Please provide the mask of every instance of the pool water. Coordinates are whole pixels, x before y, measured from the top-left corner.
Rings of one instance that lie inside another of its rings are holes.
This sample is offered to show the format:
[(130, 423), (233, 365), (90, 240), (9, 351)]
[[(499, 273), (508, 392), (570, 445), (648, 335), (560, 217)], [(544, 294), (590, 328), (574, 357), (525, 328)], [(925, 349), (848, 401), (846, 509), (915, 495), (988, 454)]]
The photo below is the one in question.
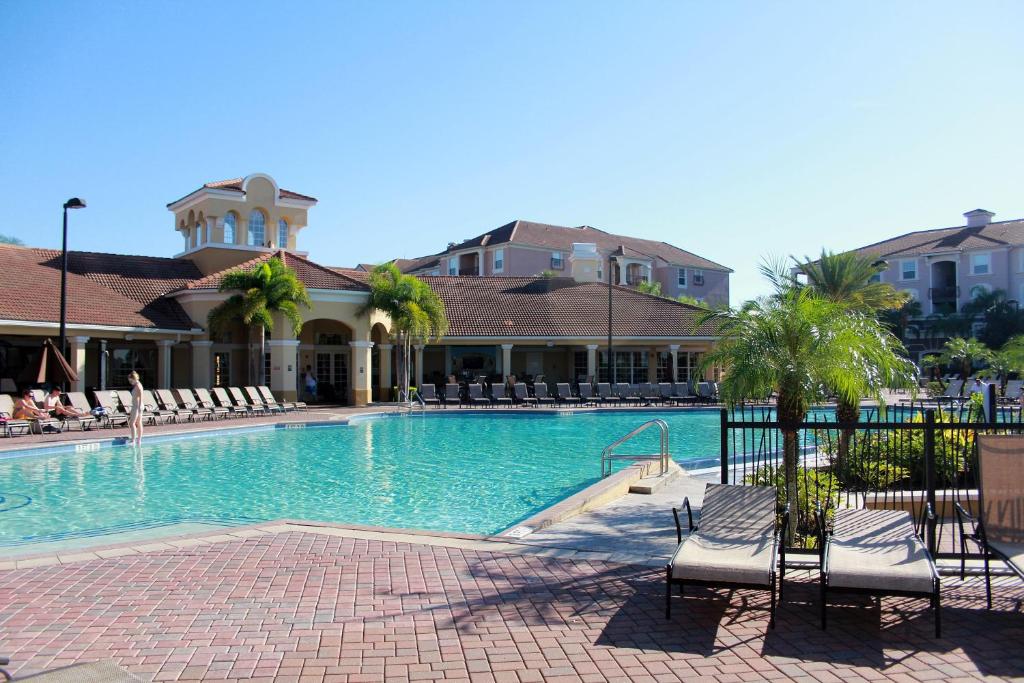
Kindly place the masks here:
[[(670, 425), (671, 454), (683, 467), (710, 466), (716, 462), (719, 446), (719, 412), (613, 412), (564, 414), (462, 415), (449, 413), (367, 420), (348, 425), (239, 432), (150, 443), (138, 448), (122, 446), (82, 453), (0, 458), (0, 546), (13, 546), (188, 522), (235, 524), (285, 518), (429, 530), (489, 534), (503, 530), (597, 481), (602, 448), (647, 420), (661, 417)], [(652, 428), (620, 452), (657, 453), (658, 431)]]

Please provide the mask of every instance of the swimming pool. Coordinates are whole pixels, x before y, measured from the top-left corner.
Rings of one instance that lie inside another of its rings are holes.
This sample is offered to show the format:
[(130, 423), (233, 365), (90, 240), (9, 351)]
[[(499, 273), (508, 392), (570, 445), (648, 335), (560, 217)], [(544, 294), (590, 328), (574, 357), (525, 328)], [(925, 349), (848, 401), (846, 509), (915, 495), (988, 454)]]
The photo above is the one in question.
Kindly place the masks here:
[[(595, 482), (599, 476), (601, 449), (648, 419), (661, 418), (670, 424), (672, 456), (685, 467), (709, 466), (718, 461), (719, 413), (712, 411), (613, 411), (565, 413), (461, 414), (451, 412), (353, 421), (350, 425), (226, 432), (209, 436), (148, 443), (138, 449), (122, 446), (86, 452), (0, 458), (0, 547), (31, 544), (188, 522), (231, 525), (285, 518), (427, 530), (487, 534), (499, 532)], [(657, 453), (657, 430), (649, 430), (621, 452)]]

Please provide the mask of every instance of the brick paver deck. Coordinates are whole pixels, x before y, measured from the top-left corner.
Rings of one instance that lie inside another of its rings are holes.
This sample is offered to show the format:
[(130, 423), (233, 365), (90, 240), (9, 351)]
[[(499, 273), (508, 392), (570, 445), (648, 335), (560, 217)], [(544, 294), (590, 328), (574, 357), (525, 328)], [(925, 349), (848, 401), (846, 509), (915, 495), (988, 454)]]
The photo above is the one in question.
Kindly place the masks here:
[(662, 571), (645, 567), (363, 539), (303, 532), (284, 532), (187, 548), (66, 564), (0, 571), (0, 653), (11, 657), (19, 674), (80, 661), (111, 657), (142, 678), (155, 680), (370, 681), (387, 680), (574, 681), (737, 681), (771, 679), (823, 681), (970, 679), (981, 676), (1024, 677), (1024, 615), (1011, 611), (1022, 592), (1007, 579), (999, 579), (997, 610), (985, 613), (981, 581), (945, 579), (944, 637), (936, 641), (924, 600), (852, 598), (850, 607), (832, 607), (828, 632), (817, 627), (813, 585), (799, 579), (789, 584), (776, 629), (767, 633), (767, 594), (691, 589), (689, 598), (676, 599), (672, 622), (664, 620)]

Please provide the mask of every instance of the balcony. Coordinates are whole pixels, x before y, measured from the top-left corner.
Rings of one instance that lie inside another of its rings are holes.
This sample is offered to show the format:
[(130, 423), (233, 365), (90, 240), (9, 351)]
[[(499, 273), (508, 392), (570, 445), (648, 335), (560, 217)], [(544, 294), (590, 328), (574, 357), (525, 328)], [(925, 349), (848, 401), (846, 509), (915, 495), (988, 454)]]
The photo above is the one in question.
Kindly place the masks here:
[(929, 299), (934, 302), (954, 302), (960, 298), (960, 286), (947, 286), (945, 287), (934, 287), (929, 289)]

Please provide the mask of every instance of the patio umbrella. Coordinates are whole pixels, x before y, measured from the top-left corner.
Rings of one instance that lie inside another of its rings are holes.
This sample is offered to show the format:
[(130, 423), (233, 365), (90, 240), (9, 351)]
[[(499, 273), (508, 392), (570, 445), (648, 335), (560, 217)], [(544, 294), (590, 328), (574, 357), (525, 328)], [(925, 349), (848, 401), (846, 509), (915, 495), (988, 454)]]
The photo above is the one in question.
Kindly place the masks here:
[(62, 387), (79, 379), (77, 374), (51, 340), (47, 338), (43, 343), (41, 356), (36, 381), (40, 383), (49, 383), (53, 385)]

